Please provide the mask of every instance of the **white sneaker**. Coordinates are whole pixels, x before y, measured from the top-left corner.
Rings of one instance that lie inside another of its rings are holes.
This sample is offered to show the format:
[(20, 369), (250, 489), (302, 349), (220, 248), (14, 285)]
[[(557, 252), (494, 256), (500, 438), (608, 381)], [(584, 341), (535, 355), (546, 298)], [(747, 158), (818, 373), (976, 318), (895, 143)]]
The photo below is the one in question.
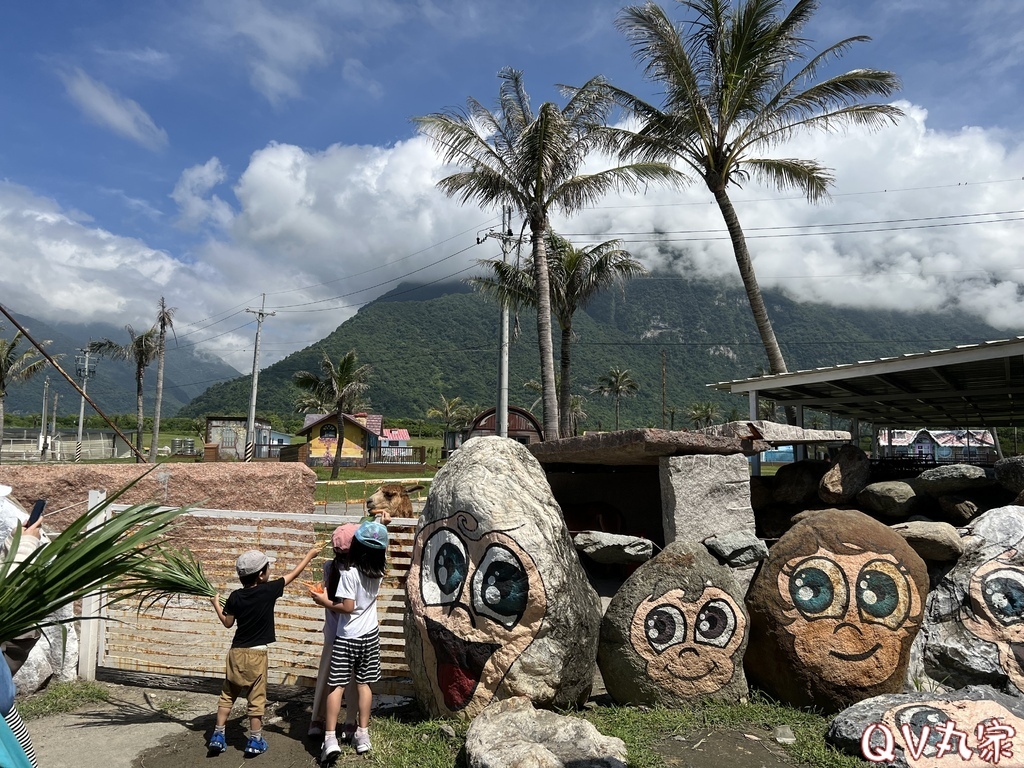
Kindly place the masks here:
[(323, 765), (333, 763), (341, 753), (342, 751), (335, 737), (324, 742), (320, 756), (320, 763)]
[(371, 744), (368, 729), (364, 728), (357, 728), (352, 737), (352, 743), (357, 754), (364, 754), (371, 750)]

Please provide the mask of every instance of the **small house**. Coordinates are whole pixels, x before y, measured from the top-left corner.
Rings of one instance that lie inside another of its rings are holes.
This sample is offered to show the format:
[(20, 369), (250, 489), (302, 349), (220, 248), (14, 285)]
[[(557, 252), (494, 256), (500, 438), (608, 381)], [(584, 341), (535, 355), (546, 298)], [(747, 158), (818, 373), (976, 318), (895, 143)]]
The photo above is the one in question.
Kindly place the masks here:
[[(220, 460), (233, 460), (244, 461), (248, 423), (248, 417), (212, 416), (206, 418), (205, 441), (206, 446), (217, 445), (216, 454)], [(254, 423), (254, 459), (267, 459), (270, 455), (270, 450), (272, 428), (269, 421), (257, 418)]]
[(296, 434), (300, 437), (306, 436), (306, 462), (312, 466), (332, 466), (336, 454), (339, 438), (342, 442), (340, 460), (340, 466), (362, 466), (366, 464), (368, 455), (380, 445), (383, 416), (378, 415), (358, 414), (342, 414), (343, 434), (339, 436), (337, 413), (329, 414), (307, 414), (303, 428)]

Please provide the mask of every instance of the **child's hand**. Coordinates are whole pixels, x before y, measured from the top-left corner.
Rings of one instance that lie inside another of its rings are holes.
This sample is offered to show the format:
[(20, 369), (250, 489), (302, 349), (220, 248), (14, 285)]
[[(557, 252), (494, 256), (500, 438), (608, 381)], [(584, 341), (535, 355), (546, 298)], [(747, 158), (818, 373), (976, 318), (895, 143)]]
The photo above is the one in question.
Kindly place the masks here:
[(307, 554), (311, 559), (319, 554), (322, 550), (324, 545), (320, 543), (316, 543), (310, 550)]
[(214, 607), (217, 608), (221, 605), (219, 593), (213, 595), (210, 599)]
[(325, 591), (324, 584), (305, 581), (301, 581), (300, 583), (307, 587), (308, 590), (312, 593), (324, 593)]

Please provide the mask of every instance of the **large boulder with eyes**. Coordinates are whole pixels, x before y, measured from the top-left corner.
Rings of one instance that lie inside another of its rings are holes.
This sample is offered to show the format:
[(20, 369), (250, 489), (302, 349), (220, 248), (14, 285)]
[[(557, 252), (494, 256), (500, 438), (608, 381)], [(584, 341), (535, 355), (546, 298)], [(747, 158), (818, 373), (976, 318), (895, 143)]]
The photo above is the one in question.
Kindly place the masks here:
[(1024, 507), (1012, 505), (989, 510), (976, 518), (961, 531), (964, 551), (954, 567), (945, 574), (928, 597), (925, 621), (914, 648), (914, 665), (908, 674), (908, 681), (957, 687), (975, 684), (990, 684), (1011, 695), (1024, 697)]
[(540, 708), (580, 707), (589, 696), (594, 676), (601, 611), (600, 598), (587, 579), (561, 513), (538, 461), (517, 441), (494, 436), (471, 439), (458, 449), (435, 477), (417, 527), (406, 590), (408, 609), (405, 622), (406, 654), (418, 699), (433, 716), (471, 719), (492, 701), (523, 695)]
[(853, 510), (828, 509), (803, 516), (775, 543), (751, 585), (746, 601), (750, 617), (750, 638), (745, 660), (746, 676), (782, 701), (797, 706), (813, 706), (832, 713), (871, 696), (902, 691), (911, 645), (920, 627), (928, 590), (928, 573), (924, 562), (901, 536), (869, 516)]
[(639, 567), (612, 597), (602, 622), (598, 661), (607, 691), (619, 704), (636, 704), (680, 706), (705, 697), (736, 702), (749, 693), (741, 662), (747, 642), (747, 616), (743, 604), (743, 592), (727, 566), (721, 565), (700, 543), (677, 541), (669, 545), (651, 560)]

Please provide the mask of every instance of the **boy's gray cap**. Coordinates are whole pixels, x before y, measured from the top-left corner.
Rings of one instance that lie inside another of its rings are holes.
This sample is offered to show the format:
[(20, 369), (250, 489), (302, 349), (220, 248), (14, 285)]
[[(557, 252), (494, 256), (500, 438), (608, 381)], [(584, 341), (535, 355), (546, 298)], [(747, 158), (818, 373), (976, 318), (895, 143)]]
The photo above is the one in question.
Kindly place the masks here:
[(275, 558), (269, 557), (261, 551), (257, 550), (250, 550), (239, 556), (236, 561), (236, 570), (239, 577), (243, 577), (259, 573), (268, 563), (273, 562)]

